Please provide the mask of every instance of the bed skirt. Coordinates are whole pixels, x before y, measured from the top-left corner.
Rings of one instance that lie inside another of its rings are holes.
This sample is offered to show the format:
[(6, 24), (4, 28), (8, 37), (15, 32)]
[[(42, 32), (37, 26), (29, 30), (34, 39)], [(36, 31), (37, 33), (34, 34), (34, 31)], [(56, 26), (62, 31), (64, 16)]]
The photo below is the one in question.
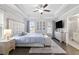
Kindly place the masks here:
[(29, 44), (25, 43), (27, 44), (20, 43), (15, 45), (17, 46), (15, 47), (44, 47), (44, 44), (36, 43)]

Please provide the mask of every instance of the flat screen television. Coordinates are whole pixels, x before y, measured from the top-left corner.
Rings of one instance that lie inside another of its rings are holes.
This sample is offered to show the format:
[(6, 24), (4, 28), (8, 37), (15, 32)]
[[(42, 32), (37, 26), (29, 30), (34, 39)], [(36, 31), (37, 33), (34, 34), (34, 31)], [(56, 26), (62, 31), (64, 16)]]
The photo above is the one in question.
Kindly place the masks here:
[(56, 28), (63, 28), (64, 26), (64, 24), (62, 20), (57, 22), (56, 23)]

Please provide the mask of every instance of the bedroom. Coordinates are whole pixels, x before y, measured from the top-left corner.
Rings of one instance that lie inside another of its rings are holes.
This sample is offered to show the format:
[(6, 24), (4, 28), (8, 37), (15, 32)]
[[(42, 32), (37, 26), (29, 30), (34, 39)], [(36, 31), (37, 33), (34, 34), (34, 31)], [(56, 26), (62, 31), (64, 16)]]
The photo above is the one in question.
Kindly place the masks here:
[[(33, 55), (31, 54), (36, 55), (62, 55), (60, 54), (64, 55), (79, 54), (78, 47), (79, 45), (75, 42), (76, 40), (74, 42), (76, 43), (71, 42), (73, 41), (73, 38), (72, 36), (75, 35), (76, 31), (79, 31), (74, 29), (73, 30), (68, 28), (71, 28), (68, 25), (72, 26), (73, 28), (72, 24), (75, 24), (74, 26), (75, 26), (79, 25), (74, 23), (76, 22), (77, 24), (77, 21), (72, 21), (73, 22), (71, 25), (71, 23), (69, 25), (68, 21), (70, 21), (74, 19), (77, 19), (78, 17), (77, 13), (78, 14), (79, 13), (78, 9), (79, 11), (79, 5), (77, 4), (0, 4), (0, 17), (1, 15), (0, 20), (1, 18), (0, 25), (0, 32), (1, 30), (0, 39), (1, 37), (0, 42), (0, 54), (6, 55), (4, 54), (15, 55)], [(72, 30), (74, 34), (72, 35), (71, 35), (72, 33), (70, 31)], [(68, 16), (69, 18), (69, 20), (67, 20)], [(69, 31), (69, 32), (68, 34), (67, 31)], [(73, 52), (71, 51), (72, 49), (73, 51)], [(73, 17), (75, 18), (72, 18)], [(61, 26), (58, 26), (59, 25)], [(78, 36), (78, 33), (77, 34)], [(71, 40), (68, 40), (69, 39)]]

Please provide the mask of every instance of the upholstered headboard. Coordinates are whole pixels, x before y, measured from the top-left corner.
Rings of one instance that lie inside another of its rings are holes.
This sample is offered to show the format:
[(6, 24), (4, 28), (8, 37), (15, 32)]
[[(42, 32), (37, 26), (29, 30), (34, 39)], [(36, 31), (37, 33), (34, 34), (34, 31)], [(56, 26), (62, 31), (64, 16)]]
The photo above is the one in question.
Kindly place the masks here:
[(9, 25), (7, 25), (9, 29), (12, 29), (12, 33), (13, 35), (17, 35), (25, 31), (25, 27), (24, 23), (10, 19), (9, 19), (7, 24)]

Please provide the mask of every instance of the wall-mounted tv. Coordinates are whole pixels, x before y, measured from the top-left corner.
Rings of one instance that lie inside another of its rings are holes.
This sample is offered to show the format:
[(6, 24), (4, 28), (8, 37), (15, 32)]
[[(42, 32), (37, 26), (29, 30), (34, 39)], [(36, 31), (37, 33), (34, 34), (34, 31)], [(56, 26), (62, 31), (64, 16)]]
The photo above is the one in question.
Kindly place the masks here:
[(64, 24), (62, 20), (57, 22), (56, 23), (56, 28), (63, 28), (64, 26)]

